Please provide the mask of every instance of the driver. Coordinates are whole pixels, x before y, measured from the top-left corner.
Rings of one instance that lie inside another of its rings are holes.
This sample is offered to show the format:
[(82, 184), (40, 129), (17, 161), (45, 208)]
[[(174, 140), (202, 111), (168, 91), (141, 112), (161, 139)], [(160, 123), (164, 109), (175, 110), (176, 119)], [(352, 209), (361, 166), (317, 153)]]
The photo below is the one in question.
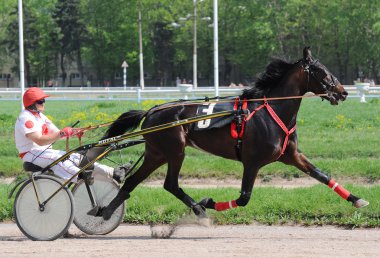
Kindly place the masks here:
[[(31, 87), (23, 94), (23, 103), (25, 108), (20, 114), (15, 124), (15, 139), (16, 147), (19, 153), (19, 157), (25, 162), (30, 162), (43, 168), (47, 166), (59, 158), (67, 152), (53, 149), (51, 145), (59, 139), (82, 134), (80, 129), (66, 127), (60, 130), (43, 114), (45, 107), (45, 99), (50, 96), (37, 87)], [(52, 171), (58, 176), (66, 180), (70, 178), (80, 170), (79, 165), (83, 156), (77, 153), (72, 153), (69, 158), (52, 167)], [(128, 166), (123, 166), (114, 168), (98, 163), (94, 163), (94, 167), (93, 171), (94, 175), (99, 173), (114, 179), (118, 182), (121, 183), (125, 176)], [(75, 177), (73, 181), (78, 180)]]

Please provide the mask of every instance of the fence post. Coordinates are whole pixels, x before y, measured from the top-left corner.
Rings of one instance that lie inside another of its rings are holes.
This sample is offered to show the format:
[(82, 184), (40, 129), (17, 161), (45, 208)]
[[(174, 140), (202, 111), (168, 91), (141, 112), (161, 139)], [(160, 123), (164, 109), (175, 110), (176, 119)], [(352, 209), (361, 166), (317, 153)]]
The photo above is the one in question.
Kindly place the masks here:
[(191, 93), (193, 90), (193, 85), (191, 84), (179, 84), (178, 87), (180, 91), (180, 92), (184, 93), (184, 99), (187, 100), (188, 98), (188, 93)]
[(139, 88), (137, 88), (137, 103), (140, 103), (141, 101), (141, 89)]

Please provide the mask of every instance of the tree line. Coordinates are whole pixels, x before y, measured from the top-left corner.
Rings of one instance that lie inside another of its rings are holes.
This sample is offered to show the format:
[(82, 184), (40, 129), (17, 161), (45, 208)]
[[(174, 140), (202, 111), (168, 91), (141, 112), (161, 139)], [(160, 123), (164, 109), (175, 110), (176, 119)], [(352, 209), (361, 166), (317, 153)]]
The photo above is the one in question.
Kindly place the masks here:
[[(121, 72), (121, 64), (125, 59), (128, 63), (128, 81), (135, 86), (138, 82), (139, 74), (139, 51), (138, 12), (142, 12), (142, 38), (144, 58), (144, 68), (149, 85), (161, 86), (172, 85), (176, 78), (192, 79), (193, 55), (193, 26), (192, 19), (197, 18), (198, 74), (198, 82), (200, 86), (213, 84), (213, 33), (210, 23), (205, 17), (212, 17), (212, 0), (197, 1), (191, 0), (106, 0), (24, 0), (24, 27), (25, 71), (27, 82), (45, 82), (51, 78), (62, 77), (63, 85), (67, 84), (67, 69), (69, 64), (75, 64), (82, 78), (81, 84), (85, 85), (83, 79), (89, 68), (95, 74), (94, 85), (102, 85), (106, 80), (115, 85), (115, 72)], [(274, 56), (295, 62), (302, 57), (303, 46), (311, 46), (314, 55), (322, 61), (338, 78), (343, 84), (351, 84), (358, 78), (371, 78), (380, 82), (380, 0), (327, 0), (220, 0), (219, 5), (219, 70), (220, 86), (235, 83), (249, 84)], [(17, 0), (3, 0), (0, 9), (0, 68), (11, 60), (14, 72), (18, 74), (18, 39)], [(193, 16), (194, 2), (197, 6), (197, 17)], [(173, 26), (174, 22), (182, 26)]]

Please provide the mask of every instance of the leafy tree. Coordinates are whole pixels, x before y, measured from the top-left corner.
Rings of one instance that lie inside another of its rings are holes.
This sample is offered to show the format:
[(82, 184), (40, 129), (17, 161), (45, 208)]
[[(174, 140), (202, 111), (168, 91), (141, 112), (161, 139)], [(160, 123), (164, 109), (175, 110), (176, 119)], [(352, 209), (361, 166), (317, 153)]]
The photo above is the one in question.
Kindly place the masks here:
[[(31, 55), (38, 47), (39, 32), (34, 28), (36, 18), (32, 10), (28, 8), (24, 8), (23, 12), (24, 14), (23, 21), (24, 19), (24, 43), (25, 69), (26, 85), (32, 84), (36, 82), (36, 78), (32, 74), (32, 60)], [(2, 41), (2, 44), (8, 54), (13, 57), (15, 65), (12, 70), (17, 73), (19, 73), (19, 55), (18, 20), (17, 16), (18, 12), (17, 5), (10, 14), (9, 17), (11, 20), (7, 27), (7, 31), (8, 37)]]
[(63, 86), (65, 86), (66, 81), (67, 77), (66, 68), (66, 63), (67, 63), (76, 59), (77, 65), (81, 75), (81, 81), (82, 87), (84, 84), (84, 76), (82, 59), (81, 50), (82, 45), (86, 38), (86, 28), (81, 18), (80, 7), (80, 0), (58, 0), (53, 15), (53, 17), (57, 24), (60, 29), (59, 41), (60, 51), (60, 66), (62, 74)]
[(138, 69), (138, 47), (137, 21), (136, 2), (132, 1), (115, 0), (111, 1), (93, 0), (84, 0), (83, 11), (86, 22), (86, 26), (91, 40), (85, 45), (84, 50), (85, 56), (87, 60), (94, 68), (97, 76), (96, 80), (98, 84), (102, 84), (106, 81), (110, 81), (113, 86), (115, 72), (121, 71), (121, 64), (125, 59), (129, 65), (128, 72), (128, 78), (134, 78)]
[[(116, 86), (115, 73), (122, 73), (121, 64), (125, 59), (128, 63), (128, 85), (135, 85), (139, 76), (139, 64), (138, 11), (142, 12), (142, 26), (145, 72), (153, 77), (146, 85), (173, 85), (176, 76), (192, 78), (193, 65), (193, 15), (194, 1), (156, 0), (30, 0), (24, 2), (25, 58), (27, 82), (41, 84), (61, 71), (66, 85), (67, 64), (76, 63), (81, 74), (82, 82), (85, 74), (95, 84), (100, 85), (107, 81)], [(310, 45), (315, 56), (321, 59), (343, 83), (350, 84), (359, 76), (380, 79), (380, 47), (377, 43), (380, 39), (380, 0), (365, 0), (361, 1), (347, 0), (320, 1), (316, 0), (305, 1), (300, 0), (219, 0), (219, 36), (220, 84), (227, 85), (231, 82), (247, 84), (252, 81), (257, 73), (262, 71), (273, 55), (294, 61), (300, 58), (303, 46)], [(213, 69), (213, 32), (201, 18), (207, 16), (212, 17), (212, 0), (203, 1), (197, 0), (197, 11), (198, 79), (200, 85), (212, 85)], [(0, 6), (0, 40), (1, 44), (0, 61), (5, 62), (10, 56), (18, 68), (18, 32), (16, 0), (3, 0)], [(179, 17), (188, 17), (187, 21), (181, 21), (181, 28), (174, 28), (171, 24), (179, 21)], [(96, 78), (89, 77), (95, 72)]]
[[(54, 25), (51, 18), (51, 11), (53, 5), (50, 0), (41, 0), (39, 1), (25, 1), (23, 6), (24, 18), (23, 16), (24, 34), (24, 46), (26, 85), (43, 85), (50, 78), (54, 76), (55, 72), (55, 61), (50, 57), (55, 55), (54, 39), (50, 34), (54, 29)], [(5, 0), (5, 5), (10, 9), (7, 9), (8, 13), (3, 13), (6, 11), (0, 8), (1, 17), (3, 17), (1, 24), (5, 26), (0, 26), (0, 33), (1, 45), (7, 56), (12, 58), (15, 65), (13, 71), (18, 74), (19, 72), (19, 55), (18, 10), (16, 1)]]
[(0, 42), (3, 44), (0, 44), (0, 69), (4, 64), (4, 63), (8, 61), (7, 55), (4, 53), (8, 53), (4, 44), (6, 42), (4, 42), (8, 37), (7, 33), (7, 29), (12, 20), (10, 13), (10, 10), (16, 6), (15, 0), (3, 0), (1, 5), (0, 6)]

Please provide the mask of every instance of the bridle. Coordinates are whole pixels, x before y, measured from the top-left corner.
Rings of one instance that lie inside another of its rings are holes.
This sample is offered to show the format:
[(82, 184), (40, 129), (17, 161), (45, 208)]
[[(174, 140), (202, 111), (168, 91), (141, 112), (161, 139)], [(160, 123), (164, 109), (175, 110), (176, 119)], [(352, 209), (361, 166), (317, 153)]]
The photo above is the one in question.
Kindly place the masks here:
[(325, 69), (320, 68), (321, 64), (320, 64), (319, 60), (314, 60), (310, 63), (306, 63), (303, 59), (302, 62), (303, 71), (307, 74), (307, 91), (309, 90), (310, 78), (311, 77), (313, 78), (320, 84), (324, 91), (328, 93), (328, 95), (329, 95), (333, 94), (333, 89), (337, 86), (336, 84), (336, 80), (337, 80), (331, 73), (330, 75), (332, 79), (331, 81), (327, 82), (324, 80), (329, 74), (327, 73)]

